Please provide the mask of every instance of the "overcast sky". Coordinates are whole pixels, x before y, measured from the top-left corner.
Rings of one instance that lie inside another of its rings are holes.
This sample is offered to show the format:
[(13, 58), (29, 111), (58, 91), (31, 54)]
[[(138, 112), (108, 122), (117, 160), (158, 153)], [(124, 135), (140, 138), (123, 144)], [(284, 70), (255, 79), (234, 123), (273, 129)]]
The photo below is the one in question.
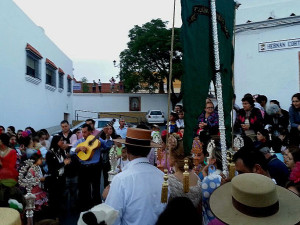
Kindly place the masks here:
[[(102, 82), (108, 82), (109, 78), (117, 75), (119, 69), (114, 67), (112, 61), (114, 60), (119, 61), (119, 55), (121, 51), (125, 49), (129, 40), (128, 35), (129, 30), (136, 25), (141, 25), (153, 19), (160, 18), (165, 21), (170, 21), (168, 26), (172, 26), (172, 20), (174, 0), (75, 0), (13, 0), (33, 21), (37, 25), (43, 27), (47, 36), (65, 53), (73, 60), (74, 74), (78, 80), (84, 76), (88, 78), (89, 82), (100, 77)], [(181, 26), (180, 9), (180, 0), (176, 1), (177, 12), (175, 26)]]
[[(80, 80), (83, 76), (87, 77), (90, 83), (95, 79), (101, 78), (102, 82), (107, 82), (111, 77), (117, 75), (119, 69), (114, 67), (112, 61), (114, 60), (119, 61), (119, 53), (126, 48), (128, 40), (128, 32), (136, 25), (140, 26), (153, 19), (160, 18), (165, 21), (169, 21), (169, 27), (172, 27), (174, 0), (13, 0), (33, 21), (37, 25), (43, 27), (49, 38), (65, 53), (73, 60), (74, 74), (76, 79)], [(264, 6), (278, 2), (292, 2), (296, 0), (238, 0), (242, 5), (240, 9), (251, 7)], [(176, 0), (175, 27), (181, 27), (180, 4), (180, 0)], [(252, 20), (251, 16), (245, 14), (242, 10), (237, 10), (237, 16), (246, 16), (242, 21)], [(255, 15), (260, 14), (256, 11)], [(267, 14), (265, 18), (270, 17)]]

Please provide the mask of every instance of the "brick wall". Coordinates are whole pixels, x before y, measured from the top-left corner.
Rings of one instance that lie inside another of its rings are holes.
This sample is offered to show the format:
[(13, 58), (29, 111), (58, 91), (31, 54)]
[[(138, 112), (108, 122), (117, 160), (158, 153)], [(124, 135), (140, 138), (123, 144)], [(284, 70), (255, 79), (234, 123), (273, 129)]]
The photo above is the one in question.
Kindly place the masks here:
[[(124, 93), (124, 87), (122, 82), (120, 82), (115, 84), (113, 91), (111, 91), (110, 83), (102, 83), (101, 92), (102, 93)], [(93, 83), (87, 83), (89, 88), (88, 94), (89, 93), (101, 93), (99, 92), (98, 83), (96, 86), (96, 90), (97, 91), (93, 92)], [(73, 90), (73, 93), (83, 93), (83, 85), (81, 82), (81, 90)]]

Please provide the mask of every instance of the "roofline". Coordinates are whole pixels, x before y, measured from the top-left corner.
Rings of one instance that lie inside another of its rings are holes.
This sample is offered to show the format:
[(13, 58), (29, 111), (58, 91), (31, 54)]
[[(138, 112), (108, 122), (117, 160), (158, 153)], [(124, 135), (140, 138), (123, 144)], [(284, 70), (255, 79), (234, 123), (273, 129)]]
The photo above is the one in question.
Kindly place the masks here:
[(247, 23), (243, 24), (236, 25), (235, 32), (235, 33), (239, 33), (251, 30), (265, 29), (270, 28), (284, 26), (291, 26), (295, 25), (300, 24), (300, 16), (292, 16), (290, 17), (282, 18), (278, 19), (274, 19), (256, 22)]

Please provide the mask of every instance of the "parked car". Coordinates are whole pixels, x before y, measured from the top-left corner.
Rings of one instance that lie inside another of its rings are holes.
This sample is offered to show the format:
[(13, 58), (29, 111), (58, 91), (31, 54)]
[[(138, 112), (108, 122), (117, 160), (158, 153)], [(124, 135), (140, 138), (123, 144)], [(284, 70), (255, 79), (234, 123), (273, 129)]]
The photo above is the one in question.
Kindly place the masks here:
[[(98, 119), (94, 119), (95, 123), (95, 129), (99, 130), (100, 132), (111, 120), (112, 122), (113, 118), (100, 118)], [(85, 121), (82, 122), (72, 127), (71, 130), (72, 131), (78, 128), (81, 129), (82, 127), (85, 123)], [(117, 118), (115, 118), (115, 122), (114, 122), (113, 126), (115, 130), (119, 127), (119, 119)], [(127, 123), (126, 122), (125, 126), (130, 127), (136, 127), (136, 125), (135, 124)], [(62, 131), (60, 130), (57, 131), (52, 133), (51, 135), (55, 135)]]
[[(111, 120), (112, 122), (113, 118), (100, 118), (98, 119), (94, 119), (95, 123), (95, 129), (99, 130), (100, 132)], [(72, 131), (78, 128), (81, 129), (82, 127), (85, 123), (85, 121), (82, 122), (76, 125), (71, 128)], [(119, 119), (115, 119), (115, 121), (113, 125), (113, 126), (115, 129), (119, 127)]]
[[(100, 118), (98, 119), (94, 119), (95, 123), (95, 129), (99, 130), (100, 131), (111, 121), (114, 119), (114, 118)], [(71, 128), (72, 132), (74, 129), (81, 128), (85, 122), (85, 121), (84, 121), (80, 123)], [(116, 130), (119, 126), (119, 120), (120, 119), (116, 118), (115, 119), (115, 121), (113, 125), (114, 129)], [(136, 125), (130, 123), (126, 123), (125, 126), (128, 127), (135, 127)]]
[(149, 110), (146, 115), (146, 119), (147, 123), (151, 124), (155, 123), (160, 124), (165, 123), (165, 118), (164, 113), (160, 110)]

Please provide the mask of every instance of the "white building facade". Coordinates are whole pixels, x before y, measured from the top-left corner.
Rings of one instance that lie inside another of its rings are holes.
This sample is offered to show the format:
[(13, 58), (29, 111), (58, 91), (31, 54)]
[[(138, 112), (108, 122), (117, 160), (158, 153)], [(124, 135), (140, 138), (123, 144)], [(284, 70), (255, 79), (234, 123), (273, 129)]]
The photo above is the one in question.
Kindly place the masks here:
[[(79, 112), (75, 114), (83, 115), (86, 117), (97, 118), (99, 112), (105, 113), (106, 112), (116, 113), (140, 112), (145, 113), (149, 110), (161, 110), (166, 116), (168, 113), (168, 94), (160, 94), (138, 93), (105, 93), (101, 94), (85, 93), (74, 93), (74, 111)], [(135, 103), (131, 100), (137, 100), (138, 110), (132, 110), (132, 104)], [(74, 114), (74, 120), (83, 120), (84, 118), (80, 117), (80, 115), (78, 119)], [(81, 112), (83, 111), (88, 111), (85, 113)]]
[(251, 1), (241, 0), (242, 4), (236, 13), (237, 27), (236, 25), (235, 48), (234, 86), (237, 97), (237, 103), (239, 104), (241, 99), (246, 93), (257, 94), (261, 94), (267, 96), (268, 100), (276, 99), (280, 102), (282, 108), (288, 109), (291, 103), (291, 99), (292, 95), (300, 91), (300, 0), (267, 0), (261, 1), (255, 0)]
[(0, 87), (0, 102), (1, 106), (0, 115), (0, 125), (7, 126), (12, 125), (19, 129), (23, 129), (29, 125), (35, 129), (48, 128), (51, 132), (51, 128), (56, 129), (62, 119), (66, 119), (71, 122), (73, 115), (73, 98), (72, 89), (73, 67), (72, 60), (61, 51), (46, 35), (43, 29), (32, 22), (26, 14), (11, 0), (0, 0), (0, 74), (1, 78)]

